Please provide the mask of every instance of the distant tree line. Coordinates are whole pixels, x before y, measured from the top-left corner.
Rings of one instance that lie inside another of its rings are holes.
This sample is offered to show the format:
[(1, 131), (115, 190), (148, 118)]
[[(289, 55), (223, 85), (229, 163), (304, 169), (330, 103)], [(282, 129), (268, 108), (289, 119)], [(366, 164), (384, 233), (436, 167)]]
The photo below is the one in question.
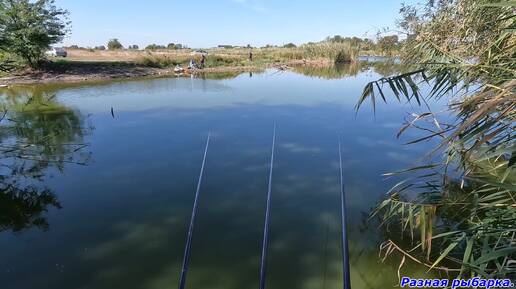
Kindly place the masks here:
[(338, 35), (334, 35), (336, 36), (326, 38), (325, 41), (339, 43), (350, 43), (351, 46), (358, 47), (363, 51), (369, 51), (380, 52), (386, 54), (392, 54), (397, 53), (400, 49), (403, 43), (399, 39), (397, 35), (392, 35), (384, 36), (378, 35), (376, 41), (368, 38), (352, 37), (345, 37)]
[[(322, 42), (310, 42), (301, 45), (305, 46), (316, 45), (323, 42), (340, 43), (349, 43), (351, 47), (354, 47), (362, 51), (370, 51), (374, 53), (381, 54), (398, 54), (405, 42), (400, 40), (397, 35), (390, 35), (384, 36), (378, 35), (376, 40), (371, 39), (367, 38), (353, 37), (346, 37), (338, 35), (326, 37)], [(295, 48), (298, 46), (293, 43), (288, 43), (281, 46), (274, 45), (268, 44), (260, 48)]]
[[(70, 49), (79, 49), (107, 50), (105, 49), (111, 50), (115, 50), (124, 49), (124, 47), (120, 41), (116, 38), (112, 38), (107, 44), (107, 47), (103, 45), (92, 48), (79, 47), (78, 45), (71, 45), (67, 47)], [(184, 49), (188, 47), (182, 44), (169, 43), (166, 47), (165, 45), (151, 44), (146, 46), (144, 50), (155, 50), (164, 49), (175, 50)], [(129, 50), (138, 50), (141, 48), (137, 45), (128, 45), (127, 48)]]
[(182, 44), (177, 43), (169, 43), (167, 46), (163, 45), (151, 44), (145, 47), (145, 50), (155, 50), (162, 49), (177, 50), (186, 48), (186, 46)]

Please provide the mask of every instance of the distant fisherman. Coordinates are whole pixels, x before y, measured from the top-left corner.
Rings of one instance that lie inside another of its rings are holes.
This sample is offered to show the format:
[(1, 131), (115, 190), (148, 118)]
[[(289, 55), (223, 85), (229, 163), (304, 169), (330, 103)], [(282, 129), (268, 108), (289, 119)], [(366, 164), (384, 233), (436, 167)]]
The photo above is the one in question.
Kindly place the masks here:
[(194, 59), (191, 59), (188, 67), (189, 69), (193, 69), (197, 68), (197, 67), (196, 63)]
[(249, 59), (252, 63), (253, 59), (253, 54), (251, 50), (249, 53)]
[(200, 65), (201, 69), (204, 69), (205, 68), (205, 64), (206, 58), (205, 54), (203, 53), (201, 58), (201, 62)]

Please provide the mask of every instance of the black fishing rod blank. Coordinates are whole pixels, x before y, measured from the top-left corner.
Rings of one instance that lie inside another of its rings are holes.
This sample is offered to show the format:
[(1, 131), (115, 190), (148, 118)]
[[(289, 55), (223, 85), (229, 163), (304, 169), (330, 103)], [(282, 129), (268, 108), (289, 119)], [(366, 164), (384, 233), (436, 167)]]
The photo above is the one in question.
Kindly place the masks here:
[(187, 241), (185, 246), (184, 255), (182, 266), (182, 269), (179, 282), (179, 289), (184, 289), (186, 282), (186, 276), (189, 268), (189, 264), (191, 248), (192, 238), (195, 221), (197, 211), (199, 195), (200, 193), (200, 188), (204, 171), (205, 163), (210, 140), (210, 134), (208, 134), (201, 167), (194, 199), (193, 207), (192, 209), (191, 218), (188, 231)]
[(264, 289), (266, 281), (266, 267), (267, 255), (269, 239), (270, 207), (271, 201), (272, 176), (273, 172), (274, 156), (275, 145), (276, 133), (276, 125), (274, 125), (271, 154), (269, 175), (268, 186), (267, 198), (265, 216), (263, 235), (262, 249), (261, 256), (260, 270), (259, 289)]
[(342, 157), (341, 142), (339, 136), (338, 146), (339, 144), (339, 157), (340, 179), (340, 186), (341, 208), (341, 218), (342, 240), (342, 250), (343, 272), (343, 289), (351, 289), (350, 274), (349, 265), (350, 267), (349, 256), (349, 250), (347, 232), (347, 215), (346, 206), (345, 189), (343, 173)]

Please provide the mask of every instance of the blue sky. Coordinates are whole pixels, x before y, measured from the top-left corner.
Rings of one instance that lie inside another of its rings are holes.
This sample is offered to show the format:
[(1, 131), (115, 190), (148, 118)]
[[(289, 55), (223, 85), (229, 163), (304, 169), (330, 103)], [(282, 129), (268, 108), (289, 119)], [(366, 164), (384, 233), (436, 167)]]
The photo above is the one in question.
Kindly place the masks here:
[(262, 46), (266, 44), (275, 44), (279, 45), (292, 42), (297, 44), (322, 40), (327, 36), (339, 34), (344, 36), (373, 37), (378, 29), (385, 27), (393, 27), (402, 2), (411, 3), (415, 0), (398, 1), (394, 0), (364, 0), (360, 1), (340, 0), (201, 0), (194, 1), (160, 0), (135, 1), (127, 0), (56, 0), (56, 5), (70, 11), (70, 18), (72, 22), (71, 35), (63, 41), (65, 45), (75, 44), (85, 46), (105, 45), (110, 38), (117, 38), (125, 45), (136, 44), (143, 47), (150, 43), (165, 44), (172, 42), (185, 44), (191, 47), (210, 47), (221, 44)]

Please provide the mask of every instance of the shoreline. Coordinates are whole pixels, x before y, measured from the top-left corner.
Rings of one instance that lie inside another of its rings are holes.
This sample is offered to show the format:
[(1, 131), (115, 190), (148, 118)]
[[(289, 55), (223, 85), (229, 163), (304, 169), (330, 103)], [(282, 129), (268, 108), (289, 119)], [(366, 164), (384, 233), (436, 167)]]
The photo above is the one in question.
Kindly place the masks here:
[(252, 65), (240, 66), (221, 66), (190, 70), (186, 69), (181, 73), (174, 72), (174, 67), (158, 68), (138, 65), (130, 62), (104, 62), (100, 63), (96, 62), (67, 62), (64, 64), (52, 64), (56, 66), (49, 69), (33, 71), (29, 70), (15, 72), (11, 75), (0, 77), (0, 88), (3, 88), (16, 85), (31, 85), (44, 84), (67, 83), (84, 83), (100, 81), (119, 80), (125, 80), (138, 78), (177, 77), (186, 77), (207, 74), (257, 72), (272, 68), (283, 70), (289, 69), (290, 66), (303, 65), (314, 67), (327, 67), (334, 64), (324, 60), (293, 60), (280, 63), (269, 63), (256, 66)]
[(10, 86), (19, 85), (56, 84), (54, 83), (83, 83), (114, 80), (124, 80), (149, 77), (149, 78), (166, 77), (182, 77), (210, 73), (238, 73), (253, 72), (263, 70), (263, 68), (259, 68), (252, 66), (244, 67), (217, 67), (192, 70), (181, 73), (176, 73), (173, 68), (162, 68), (140, 67), (122, 69), (98, 71), (87, 73), (75, 73), (43, 71), (25, 72), (8, 76), (0, 77), (0, 88), (5, 88)]

